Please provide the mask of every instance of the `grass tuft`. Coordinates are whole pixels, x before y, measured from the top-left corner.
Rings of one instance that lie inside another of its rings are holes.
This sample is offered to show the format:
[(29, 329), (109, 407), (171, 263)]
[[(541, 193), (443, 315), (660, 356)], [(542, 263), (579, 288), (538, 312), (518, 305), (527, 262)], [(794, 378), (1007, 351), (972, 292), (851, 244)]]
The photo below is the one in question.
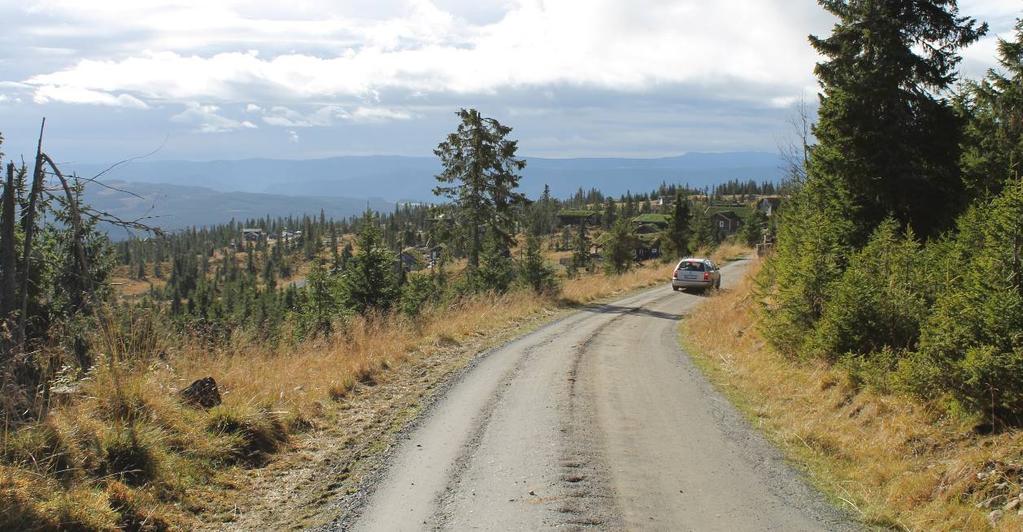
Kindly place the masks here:
[(103, 491), (82, 487), (60, 493), (54, 498), (43, 504), (43, 509), (48, 515), (48, 521), (55, 524), (57, 529), (64, 531), (111, 531), (118, 530), (119, 515), (109, 506), (106, 494)]
[(107, 484), (106, 493), (110, 506), (119, 516), (117, 526), (122, 530), (133, 532), (159, 532), (171, 529), (171, 525), (159, 512), (159, 505), (153, 498), (143, 491), (135, 490), (122, 483), (114, 481)]
[(108, 474), (117, 477), (124, 483), (135, 486), (141, 485), (156, 478), (159, 469), (158, 456), (155, 445), (147, 434), (141, 433), (142, 428), (130, 425), (123, 427), (115, 427), (108, 431), (102, 444), (105, 451), (106, 462)]
[(227, 436), (230, 461), (253, 467), (262, 465), (270, 454), (276, 451), (287, 439), (286, 429), (277, 416), (265, 409), (256, 409), (240, 406), (221, 405), (211, 411), (207, 424), (208, 430), (214, 434)]
[(4, 450), (5, 461), (10, 464), (16, 464), (41, 474), (48, 474), (60, 479), (67, 480), (76, 472), (75, 448), (69, 445), (65, 434), (50, 420), (18, 430), (6, 440)]

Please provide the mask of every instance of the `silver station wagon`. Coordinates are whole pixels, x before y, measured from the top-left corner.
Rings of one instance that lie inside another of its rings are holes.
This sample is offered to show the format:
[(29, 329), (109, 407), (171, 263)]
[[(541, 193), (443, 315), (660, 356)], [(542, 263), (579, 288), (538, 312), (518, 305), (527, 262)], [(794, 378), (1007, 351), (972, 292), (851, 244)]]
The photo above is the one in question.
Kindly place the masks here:
[(704, 258), (687, 258), (680, 261), (674, 271), (672, 278), (672, 288), (676, 291), (687, 289), (702, 291), (711, 288), (720, 288), (720, 270), (711, 260)]

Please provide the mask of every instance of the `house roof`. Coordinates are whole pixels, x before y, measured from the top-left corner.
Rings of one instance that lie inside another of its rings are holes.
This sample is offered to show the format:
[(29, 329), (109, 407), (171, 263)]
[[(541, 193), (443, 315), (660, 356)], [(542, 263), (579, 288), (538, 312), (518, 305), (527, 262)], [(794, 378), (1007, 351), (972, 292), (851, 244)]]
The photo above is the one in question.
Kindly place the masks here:
[(633, 218), (633, 222), (639, 224), (653, 224), (657, 225), (670, 223), (670, 217), (666, 215), (653, 213), (646, 213)]
[(570, 219), (587, 218), (600, 215), (600, 213), (596, 211), (585, 210), (577, 209), (571, 209), (567, 210), (563, 210), (558, 213), (558, 216), (565, 219)]

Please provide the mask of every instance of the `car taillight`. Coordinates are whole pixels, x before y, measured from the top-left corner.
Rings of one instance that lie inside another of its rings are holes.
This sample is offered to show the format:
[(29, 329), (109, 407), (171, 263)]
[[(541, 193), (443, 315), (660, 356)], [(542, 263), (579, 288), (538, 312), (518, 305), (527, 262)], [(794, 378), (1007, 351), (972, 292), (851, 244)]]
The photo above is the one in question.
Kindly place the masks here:
[(675, 270), (673, 273), (673, 279), (678, 279), (678, 270)]
[(704, 275), (704, 281), (709, 281), (710, 279), (710, 277), (709, 272), (705, 272)]

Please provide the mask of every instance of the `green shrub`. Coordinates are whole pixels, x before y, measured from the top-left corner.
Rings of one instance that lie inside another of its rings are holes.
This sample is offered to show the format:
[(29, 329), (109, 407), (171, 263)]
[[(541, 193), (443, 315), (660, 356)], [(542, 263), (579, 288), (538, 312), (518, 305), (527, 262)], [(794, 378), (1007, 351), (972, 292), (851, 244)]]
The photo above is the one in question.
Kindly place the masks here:
[(765, 289), (762, 295), (762, 330), (766, 338), (783, 353), (793, 354), (803, 352), (803, 345), (811, 335), (831, 295), (833, 286), (840, 278), (853, 252), (854, 211), (845, 188), (839, 181), (822, 177), (813, 177), (798, 190), (779, 213), (781, 218), (775, 252), (762, 271), (758, 284)]
[(621, 217), (603, 237), (604, 247), (604, 252), (606, 256), (605, 265), (605, 272), (609, 275), (619, 275), (628, 271), (631, 267), (634, 260), (635, 250), (638, 244), (637, 238), (632, 229), (629, 220)]
[(919, 394), (930, 397), (943, 393), (949, 394), (965, 409), (984, 414), (996, 426), (1023, 423), (1023, 281), (1023, 184), (1017, 181), (1006, 185), (1001, 195), (988, 204), (972, 209), (959, 220), (959, 236), (949, 249), (950, 266), (939, 267), (946, 277), (945, 288), (938, 297), (932, 313), (922, 328), (919, 352), (899, 368), (903, 379)]
[[(552, 294), (557, 291), (558, 287), (554, 270), (547, 265), (541, 252), (539, 237), (527, 234), (525, 256), (519, 263), (519, 277), (521, 281), (535, 292)], [(578, 250), (573, 259), (573, 265), (589, 266), (589, 239), (585, 241), (585, 265), (581, 261), (582, 252)], [(582, 234), (586, 234), (583, 229)]]
[(432, 276), (426, 275), (410, 275), (406, 283), (401, 290), (401, 295), (399, 306), (401, 313), (409, 317), (417, 317), (430, 301), (437, 299), (438, 293), (438, 288), (436, 287)]
[(911, 231), (905, 236), (900, 235), (896, 222), (889, 219), (876, 229), (865, 247), (852, 256), (848, 267), (837, 282), (832, 286), (821, 317), (810, 339), (803, 347), (803, 354), (832, 359), (842, 355), (865, 356), (887, 349), (902, 351), (916, 348), (922, 322), (926, 319), (929, 309), (929, 292), (925, 258)]
[(899, 389), (899, 383), (896, 372), (899, 362), (905, 355), (905, 351), (896, 351), (886, 346), (879, 351), (873, 352), (868, 356), (863, 356), (847, 354), (838, 359), (838, 364), (846, 371), (852, 385), (858, 388), (869, 388), (882, 393), (890, 393)]
[(477, 292), (493, 291), (503, 293), (509, 289), (515, 277), (514, 263), (509, 255), (508, 250), (496, 235), (492, 235), (487, 241), (480, 256), (480, 267), (471, 275), (472, 279), (473, 290)]

